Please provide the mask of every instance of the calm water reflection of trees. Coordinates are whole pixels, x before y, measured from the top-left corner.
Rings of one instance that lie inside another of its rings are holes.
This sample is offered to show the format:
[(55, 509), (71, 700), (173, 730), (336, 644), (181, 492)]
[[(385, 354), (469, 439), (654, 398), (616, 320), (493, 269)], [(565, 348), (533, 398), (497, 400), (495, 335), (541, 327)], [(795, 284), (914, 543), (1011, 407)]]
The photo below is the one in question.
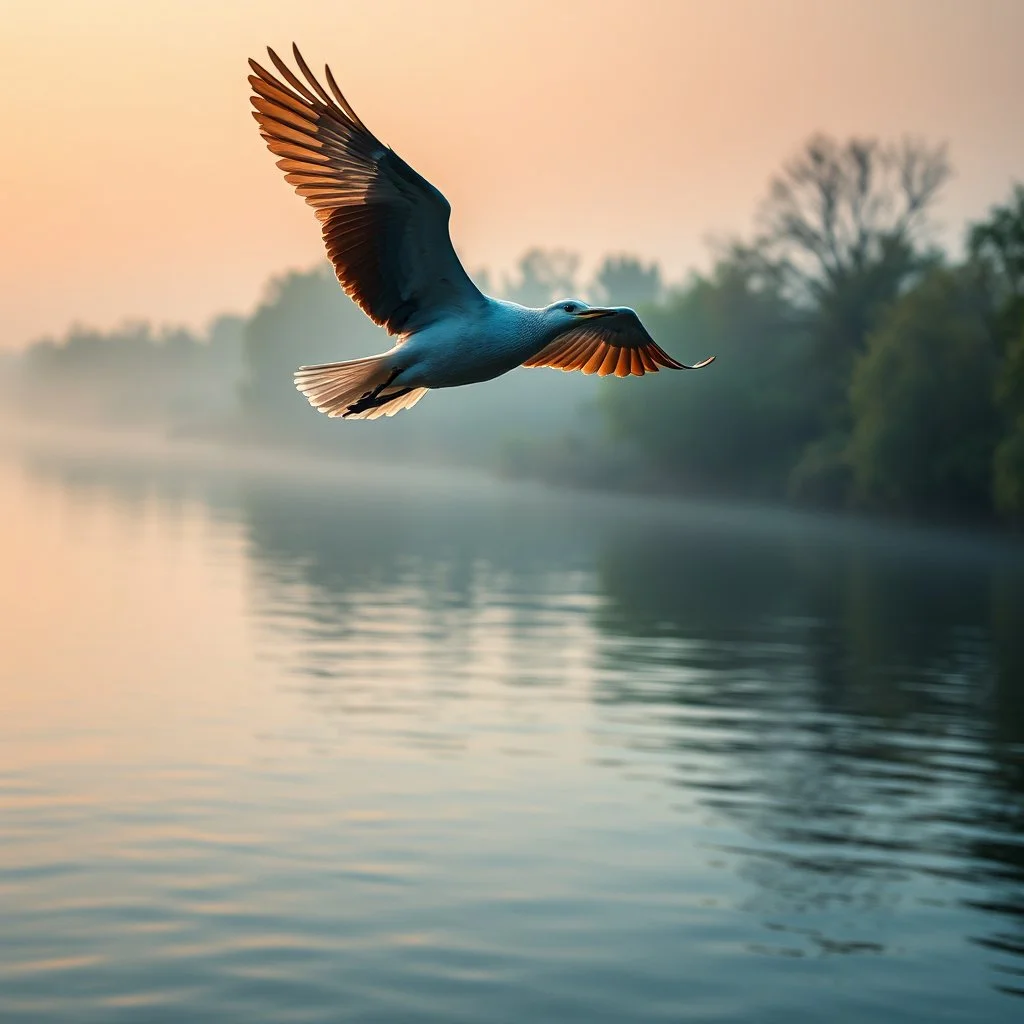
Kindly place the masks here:
[[(241, 526), (255, 574), (256, 603), (270, 614), (288, 610), (291, 629), (341, 638), (369, 602), (417, 612), (426, 623), (427, 644), (448, 652), (455, 672), (462, 649), (488, 630), (513, 649), (548, 651), (548, 665), (508, 677), (545, 687), (557, 687), (567, 634), (550, 632), (554, 617), (587, 625), (592, 646), (590, 690), (609, 763), (653, 773), (743, 830), (742, 869), (759, 893), (756, 913), (779, 931), (807, 934), (825, 951), (869, 952), (859, 939), (846, 950), (820, 918), (837, 907), (862, 910), (900, 903), (909, 913), (944, 880), (957, 884), (956, 909), (973, 912), (970, 939), (990, 950), (997, 985), (1020, 993), (1024, 967), (1024, 559), (1019, 548), (977, 537), (908, 531), (736, 508), (606, 500), (491, 486), (480, 481), (373, 477), (348, 469), (324, 483), (49, 456), (30, 459), (30, 470), (78, 493), (103, 494), (136, 509), (153, 499), (173, 508), (198, 499)], [(489, 622), (484, 613), (498, 605), (505, 617)], [(295, 611), (295, 588), (302, 588), (305, 604)]]
[[(993, 914), (973, 940), (992, 948), (1000, 985), (1020, 992), (1024, 950), (1024, 641), (1020, 627), (1024, 577), (1019, 553), (958, 543), (949, 537), (889, 534), (854, 526), (857, 537), (794, 524), (772, 537), (723, 528), (656, 537), (637, 533), (632, 543), (607, 546), (598, 565), (601, 588), (609, 597), (598, 622), (604, 632), (641, 641), (624, 649), (608, 647), (612, 670), (605, 675), (597, 697), (614, 708), (641, 709), (676, 756), (675, 783), (707, 792), (704, 801), (740, 821), (753, 839), (753, 874), (776, 895), (772, 909), (894, 899), (914, 876), (956, 879), (974, 894), (964, 902)], [(702, 772), (702, 755), (715, 758), (720, 774)]]

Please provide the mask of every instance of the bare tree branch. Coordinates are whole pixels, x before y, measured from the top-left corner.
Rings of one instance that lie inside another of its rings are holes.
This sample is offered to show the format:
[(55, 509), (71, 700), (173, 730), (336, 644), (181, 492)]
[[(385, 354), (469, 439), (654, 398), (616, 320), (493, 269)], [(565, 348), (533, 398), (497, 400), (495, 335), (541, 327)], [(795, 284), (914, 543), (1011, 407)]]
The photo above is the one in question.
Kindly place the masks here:
[(908, 137), (897, 143), (882, 145), (877, 140), (853, 138), (842, 144), (827, 135), (814, 135), (773, 181), (761, 212), (763, 232), (760, 242), (781, 263), (788, 265), (799, 285), (816, 294), (881, 260), (897, 244), (913, 249), (927, 226), (927, 214), (951, 173), (945, 145), (933, 146)]

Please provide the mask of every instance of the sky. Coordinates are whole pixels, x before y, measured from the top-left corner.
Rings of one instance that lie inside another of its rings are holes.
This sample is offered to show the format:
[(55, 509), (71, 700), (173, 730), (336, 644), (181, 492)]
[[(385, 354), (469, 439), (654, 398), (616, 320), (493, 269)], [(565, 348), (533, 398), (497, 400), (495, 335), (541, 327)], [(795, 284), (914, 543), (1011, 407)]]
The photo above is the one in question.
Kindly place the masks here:
[(200, 326), (219, 312), (251, 312), (272, 275), (323, 259), (318, 223), (278, 172), (249, 113), (246, 58), (298, 42), (314, 69), (327, 61), (364, 122), (449, 197), (455, 245), (471, 271), (486, 265), (499, 279), (528, 246), (576, 249), (590, 268), (603, 253), (628, 252), (660, 261), (670, 280), (709, 263), (709, 239), (750, 231), (769, 178), (814, 130), (892, 138), (908, 133), (949, 144), (955, 174), (937, 211), (944, 240), (958, 242), (965, 222), (1007, 196), (1013, 180), (1024, 180), (1024, 59), (1024, 0), (521, 0), (360, 0), (220, 0), (0, 0), (0, 226), (0, 348), (19, 348), (40, 335), (62, 333), (73, 321), (108, 328), (130, 317)]

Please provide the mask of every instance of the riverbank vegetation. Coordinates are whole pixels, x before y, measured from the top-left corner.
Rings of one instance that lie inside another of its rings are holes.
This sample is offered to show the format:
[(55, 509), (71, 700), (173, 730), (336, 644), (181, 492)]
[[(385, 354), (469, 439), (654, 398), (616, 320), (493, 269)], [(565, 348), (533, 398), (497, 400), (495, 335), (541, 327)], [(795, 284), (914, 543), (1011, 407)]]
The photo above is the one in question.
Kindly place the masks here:
[(490, 384), (432, 396), (413, 413), (375, 424), (340, 425), (313, 414), (290, 382), (298, 364), (343, 359), (379, 350), (390, 343), (341, 292), (327, 267), (279, 276), (251, 317), (219, 317), (204, 334), (139, 324), (104, 333), (75, 326), (63, 338), (35, 341), (6, 371), (9, 397), (22, 409), (53, 417), (165, 426), (276, 446), (314, 445), (354, 457), (462, 461), (493, 465), (506, 473), (580, 486), (652, 489), (863, 510), (919, 519), (950, 518), (1024, 523), (1024, 185), (1017, 184), (966, 230), (956, 253), (936, 245), (933, 214), (951, 170), (945, 149), (915, 139), (891, 143), (815, 136), (772, 178), (753, 233), (720, 246), (710, 270), (668, 287), (658, 266), (621, 254), (603, 260), (589, 282), (580, 280), (580, 259), (571, 252), (534, 250), (523, 255), (513, 276), (497, 284), (477, 275), (484, 288), (531, 305), (569, 294), (636, 306), (661, 346), (688, 362), (714, 352), (719, 360), (705, 371), (606, 381), (544, 370), (518, 371)]

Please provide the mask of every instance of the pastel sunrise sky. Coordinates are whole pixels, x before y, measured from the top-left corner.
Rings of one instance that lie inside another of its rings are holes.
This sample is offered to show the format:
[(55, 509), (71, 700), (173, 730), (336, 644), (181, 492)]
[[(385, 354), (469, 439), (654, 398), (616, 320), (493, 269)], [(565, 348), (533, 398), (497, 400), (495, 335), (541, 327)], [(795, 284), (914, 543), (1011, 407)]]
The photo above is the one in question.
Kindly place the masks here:
[(214, 3), (191, 0), (1, 0), (0, 69), (5, 100), (0, 107), (0, 224), (0, 346), (14, 348), (79, 321), (107, 328), (128, 317), (200, 325), (219, 312), (251, 311), (270, 275), (322, 259), (318, 226), (311, 212), (283, 181), (249, 114), (246, 59), (297, 41), (315, 69), (327, 61), (365, 123), (449, 196), (455, 243), (470, 270), (486, 266), (500, 276), (532, 245), (577, 249), (591, 264), (604, 253), (626, 251), (660, 261), (670, 279), (708, 263), (708, 237), (749, 231), (769, 177), (813, 131), (948, 141), (956, 174), (938, 209), (945, 241), (957, 244), (966, 220), (981, 215), (1024, 176), (1024, 0), (521, 0), (501, 3), (484, 0), (254, 0)]

